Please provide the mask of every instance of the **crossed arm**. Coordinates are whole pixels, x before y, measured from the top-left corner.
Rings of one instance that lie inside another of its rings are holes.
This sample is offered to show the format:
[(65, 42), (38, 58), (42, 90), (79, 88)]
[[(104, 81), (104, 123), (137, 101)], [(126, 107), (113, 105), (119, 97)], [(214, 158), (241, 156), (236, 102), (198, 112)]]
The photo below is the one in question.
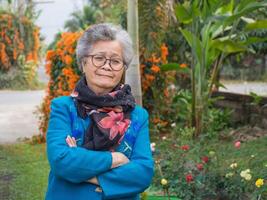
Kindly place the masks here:
[(92, 151), (78, 146), (71, 149), (69, 145), (75, 145), (74, 141), (69, 140), (66, 145), (67, 134), (71, 132), (71, 124), (69, 115), (68, 106), (58, 99), (52, 100), (50, 117), (47, 134), (47, 152), (48, 158), (52, 172), (57, 176), (73, 183), (81, 183), (87, 181), (91, 183), (100, 185), (103, 191), (103, 195), (105, 199), (119, 198), (139, 193), (146, 189), (150, 184), (154, 171), (153, 172), (154, 163), (152, 159), (148, 130), (148, 115), (144, 110), (140, 115), (141, 123), (143, 124), (138, 133), (130, 161), (122, 154), (118, 152)]
[[(112, 162), (111, 169), (118, 167), (125, 164), (129, 162), (129, 159), (123, 154), (119, 152), (113, 152), (111, 153), (112, 157)], [(74, 137), (70, 137), (69, 134), (66, 139), (66, 143), (67, 143), (69, 147), (73, 148), (77, 147), (76, 141)], [(92, 178), (85, 181), (91, 183), (93, 184), (98, 185), (99, 185), (98, 181), (99, 180), (95, 177)]]

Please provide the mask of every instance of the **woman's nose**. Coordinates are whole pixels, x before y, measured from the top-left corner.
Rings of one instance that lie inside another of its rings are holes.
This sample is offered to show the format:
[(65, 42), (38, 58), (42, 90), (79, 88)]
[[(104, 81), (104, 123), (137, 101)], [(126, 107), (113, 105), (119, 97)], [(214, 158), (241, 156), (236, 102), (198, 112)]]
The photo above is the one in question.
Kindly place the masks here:
[(101, 67), (103, 69), (108, 71), (112, 71), (111, 62), (110, 60), (106, 60), (105, 64)]

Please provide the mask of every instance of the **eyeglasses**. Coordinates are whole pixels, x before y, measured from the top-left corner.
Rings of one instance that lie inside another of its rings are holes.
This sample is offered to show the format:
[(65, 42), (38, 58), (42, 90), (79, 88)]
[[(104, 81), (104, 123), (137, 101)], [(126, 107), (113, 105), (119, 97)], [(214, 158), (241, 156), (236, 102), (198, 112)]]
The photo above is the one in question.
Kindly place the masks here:
[(84, 57), (91, 57), (92, 59), (92, 61), (93, 65), (94, 65), (99, 68), (105, 65), (107, 61), (108, 60), (109, 60), (109, 64), (113, 71), (119, 71), (123, 68), (125, 64), (124, 63), (121, 59), (117, 58), (111, 58), (109, 59), (102, 55), (88, 55)]

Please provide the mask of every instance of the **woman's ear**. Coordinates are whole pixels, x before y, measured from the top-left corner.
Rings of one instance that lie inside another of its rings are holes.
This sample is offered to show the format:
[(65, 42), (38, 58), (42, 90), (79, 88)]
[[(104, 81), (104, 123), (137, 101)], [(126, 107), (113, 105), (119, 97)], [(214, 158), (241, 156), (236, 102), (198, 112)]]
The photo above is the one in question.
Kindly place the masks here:
[(86, 62), (83, 60), (82, 59), (81, 66), (82, 70), (81, 68), (83, 75), (85, 72), (85, 70)]
[(125, 84), (125, 79), (126, 73), (126, 69), (124, 69), (120, 82), (121, 84)]

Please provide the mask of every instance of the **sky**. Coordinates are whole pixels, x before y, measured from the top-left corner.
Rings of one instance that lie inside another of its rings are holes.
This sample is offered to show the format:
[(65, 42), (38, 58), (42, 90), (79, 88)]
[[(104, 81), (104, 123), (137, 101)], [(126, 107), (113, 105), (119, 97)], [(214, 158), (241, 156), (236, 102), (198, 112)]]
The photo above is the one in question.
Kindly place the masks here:
[(64, 28), (64, 22), (70, 18), (70, 14), (74, 11), (78, 9), (81, 9), (86, 2), (86, 0), (40, 0), (35, 2), (48, 2), (46, 3), (37, 3), (36, 6), (36, 11), (40, 10), (41, 12), (40, 16), (39, 17), (36, 22), (36, 23), (41, 29), (41, 35), (45, 37), (45, 43), (48, 44), (53, 41), (53, 39), (56, 33)]

